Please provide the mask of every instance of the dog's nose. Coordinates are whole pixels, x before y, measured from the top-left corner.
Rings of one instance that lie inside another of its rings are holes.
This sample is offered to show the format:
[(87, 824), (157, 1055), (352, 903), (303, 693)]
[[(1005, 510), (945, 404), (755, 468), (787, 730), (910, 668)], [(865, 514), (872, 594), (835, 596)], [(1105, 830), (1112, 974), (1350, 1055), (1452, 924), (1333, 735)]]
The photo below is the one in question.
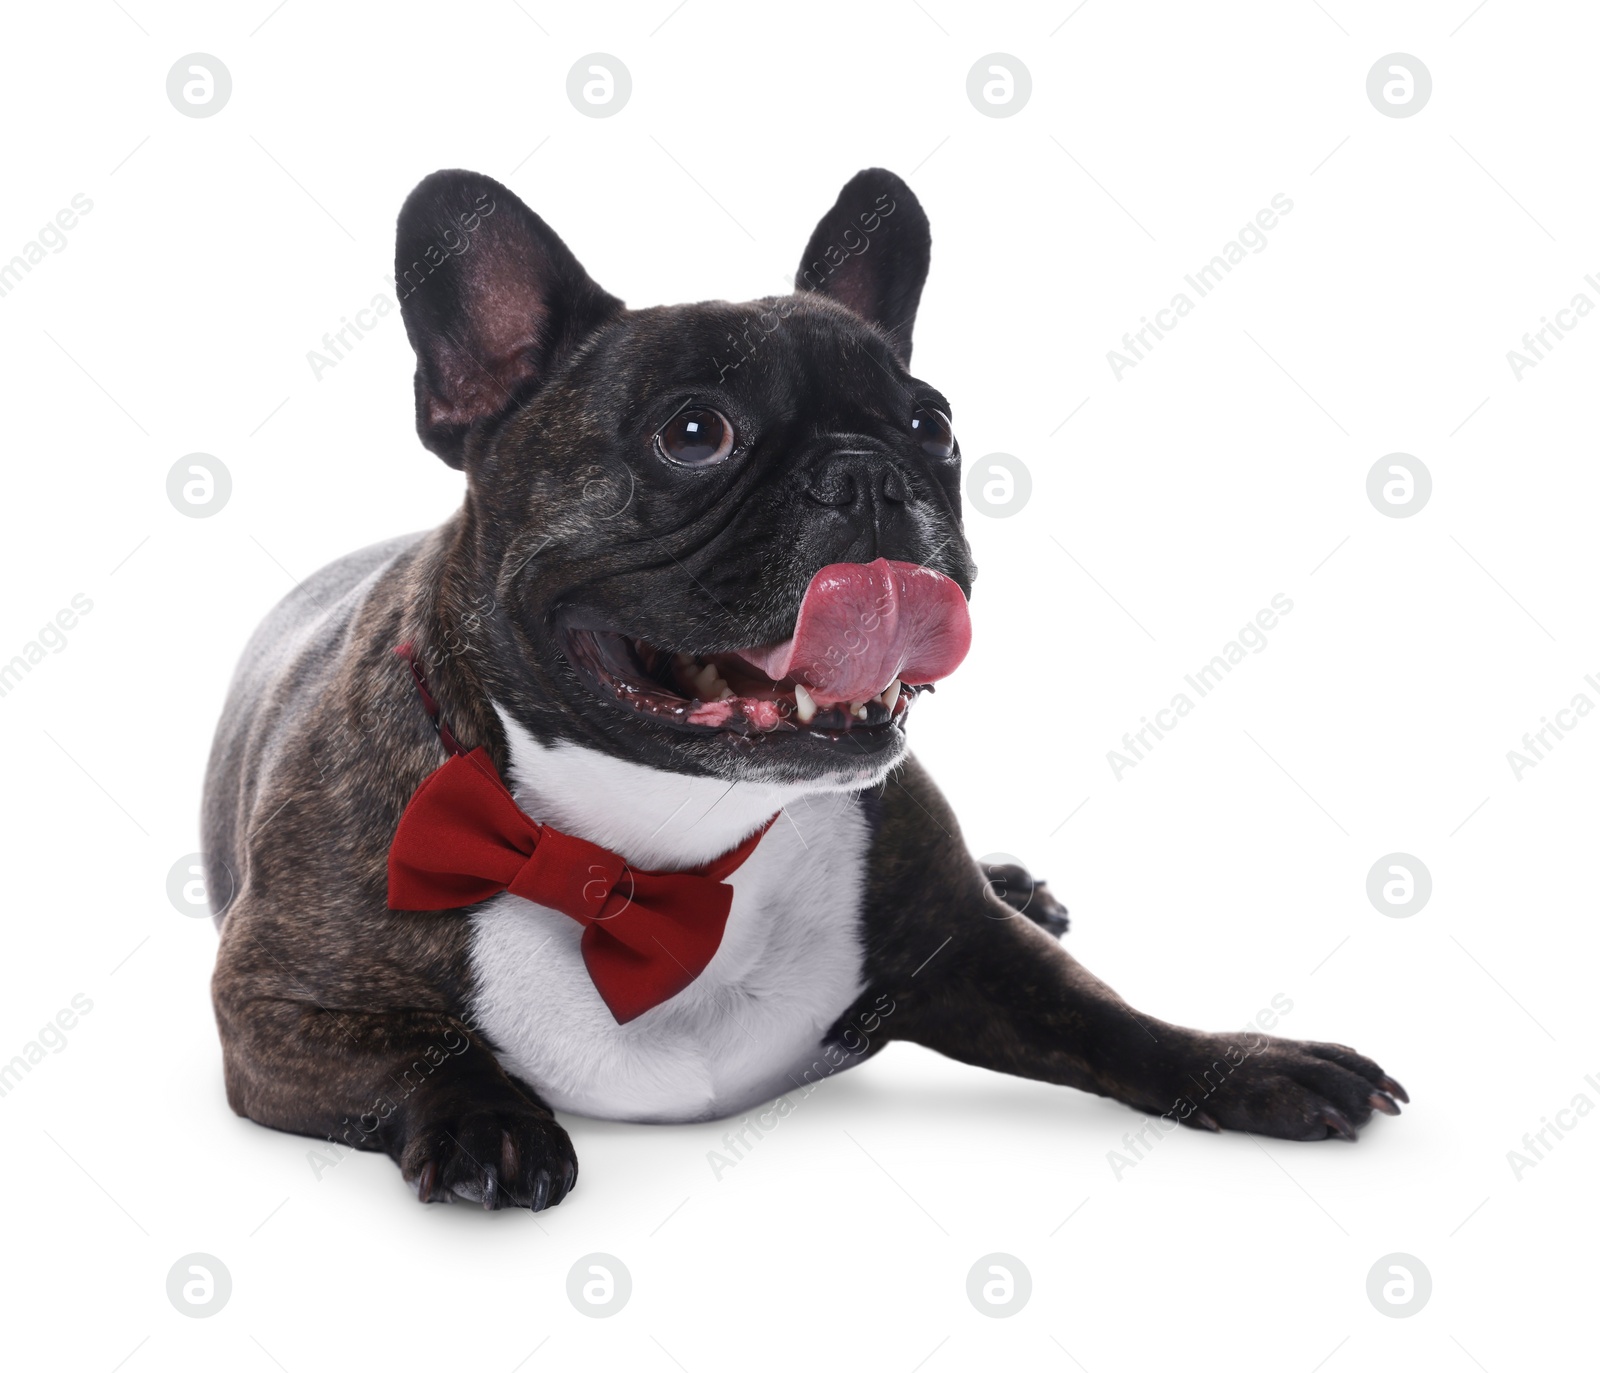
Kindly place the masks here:
[(843, 451), (830, 454), (812, 467), (805, 489), (807, 496), (819, 504), (853, 513), (874, 504), (879, 499), (897, 505), (906, 503), (908, 496), (905, 482), (890, 460), (878, 452)]

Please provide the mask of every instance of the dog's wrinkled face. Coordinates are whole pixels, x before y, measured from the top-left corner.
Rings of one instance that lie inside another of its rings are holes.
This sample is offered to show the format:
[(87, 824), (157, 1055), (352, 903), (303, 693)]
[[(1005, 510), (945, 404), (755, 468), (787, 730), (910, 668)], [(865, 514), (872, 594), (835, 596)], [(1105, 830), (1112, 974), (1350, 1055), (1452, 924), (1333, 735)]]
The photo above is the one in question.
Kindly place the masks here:
[(497, 701), (539, 738), (576, 741), (657, 768), (725, 777), (851, 786), (876, 780), (905, 752), (904, 722), (915, 693), (959, 663), (968, 643), (965, 601), (974, 575), (959, 516), (960, 457), (944, 396), (909, 373), (910, 333), (928, 262), (927, 222), (907, 186), (885, 171), (855, 177), (813, 235), (790, 296), (629, 311), (592, 282), (558, 238), (505, 187), (472, 173), (440, 172), (417, 187), (401, 214), (396, 272), (409, 335), (417, 352), (417, 420), (424, 443), (467, 473), (475, 587), (453, 589), (490, 603), (474, 667)]

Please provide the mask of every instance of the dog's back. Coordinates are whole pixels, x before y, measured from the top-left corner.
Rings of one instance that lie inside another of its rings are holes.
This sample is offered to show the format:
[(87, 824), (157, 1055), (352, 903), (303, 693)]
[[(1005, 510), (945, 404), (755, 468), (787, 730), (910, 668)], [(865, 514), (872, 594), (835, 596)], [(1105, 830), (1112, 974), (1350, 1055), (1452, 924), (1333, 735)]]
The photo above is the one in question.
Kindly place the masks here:
[(326, 691), (342, 660), (337, 650), (382, 573), (427, 536), (413, 532), (350, 553), (316, 571), (272, 608), (252, 635), (235, 670), (213, 742), (203, 791), (202, 822), (207, 891), (211, 894), (214, 920), (220, 924), (240, 885), (247, 880), (248, 851), (240, 839), (266, 818), (253, 815), (265, 775), (270, 775), (284, 732), (295, 730), (306, 711)]

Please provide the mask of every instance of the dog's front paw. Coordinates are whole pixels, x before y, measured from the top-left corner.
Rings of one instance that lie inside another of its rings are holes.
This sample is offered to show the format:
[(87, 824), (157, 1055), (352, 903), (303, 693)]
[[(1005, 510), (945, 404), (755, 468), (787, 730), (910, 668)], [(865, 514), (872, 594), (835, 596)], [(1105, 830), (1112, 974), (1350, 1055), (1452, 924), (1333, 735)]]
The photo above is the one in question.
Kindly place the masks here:
[(460, 1113), (432, 1119), (410, 1133), (399, 1159), (403, 1178), (416, 1189), (420, 1202), (452, 1201), (458, 1198), (479, 1203), (487, 1210), (524, 1206), (536, 1212), (559, 1203), (576, 1183), (577, 1161), (568, 1133), (545, 1111), (526, 1102), (463, 1109)]
[(982, 863), (982, 867), (992, 894), (1007, 906), (1026, 916), (1050, 934), (1058, 937), (1066, 933), (1069, 927), (1069, 912), (1056, 899), (1043, 879), (1037, 879), (1018, 863)]
[[(1255, 1049), (1246, 1049), (1224, 1036), (1206, 1036), (1198, 1047), (1201, 1051), (1175, 1109), (1182, 1123), (1195, 1128), (1240, 1130), (1291, 1140), (1318, 1140), (1338, 1136), (1353, 1141), (1375, 1111), (1398, 1116), (1398, 1101), (1410, 1101), (1404, 1089), (1374, 1062), (1342, 1044), (1263, 1038)], [(1183, 1096), (1195, 1109), (1183, 1114)]]

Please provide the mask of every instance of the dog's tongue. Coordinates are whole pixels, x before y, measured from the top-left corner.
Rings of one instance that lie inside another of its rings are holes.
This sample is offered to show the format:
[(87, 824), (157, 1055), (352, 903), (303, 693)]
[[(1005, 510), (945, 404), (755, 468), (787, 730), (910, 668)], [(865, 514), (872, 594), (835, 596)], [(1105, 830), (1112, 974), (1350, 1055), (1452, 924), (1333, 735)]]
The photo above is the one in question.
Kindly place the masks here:
[(898, 679), (908, 684), (927, 684), (946, 677), (957, 668), (970, 648), (971, 631), (966, 599), (955, 581), (927, 567), (879, 559), (869, 564), (841, 563), (825, 566), (811, 579), (800, 607), (794, 636), (785, 642), (742, 652), (738, 655), (776, 681), (791, 678), (803, 683), (819, 705), (862, 701), (879, 694)]

